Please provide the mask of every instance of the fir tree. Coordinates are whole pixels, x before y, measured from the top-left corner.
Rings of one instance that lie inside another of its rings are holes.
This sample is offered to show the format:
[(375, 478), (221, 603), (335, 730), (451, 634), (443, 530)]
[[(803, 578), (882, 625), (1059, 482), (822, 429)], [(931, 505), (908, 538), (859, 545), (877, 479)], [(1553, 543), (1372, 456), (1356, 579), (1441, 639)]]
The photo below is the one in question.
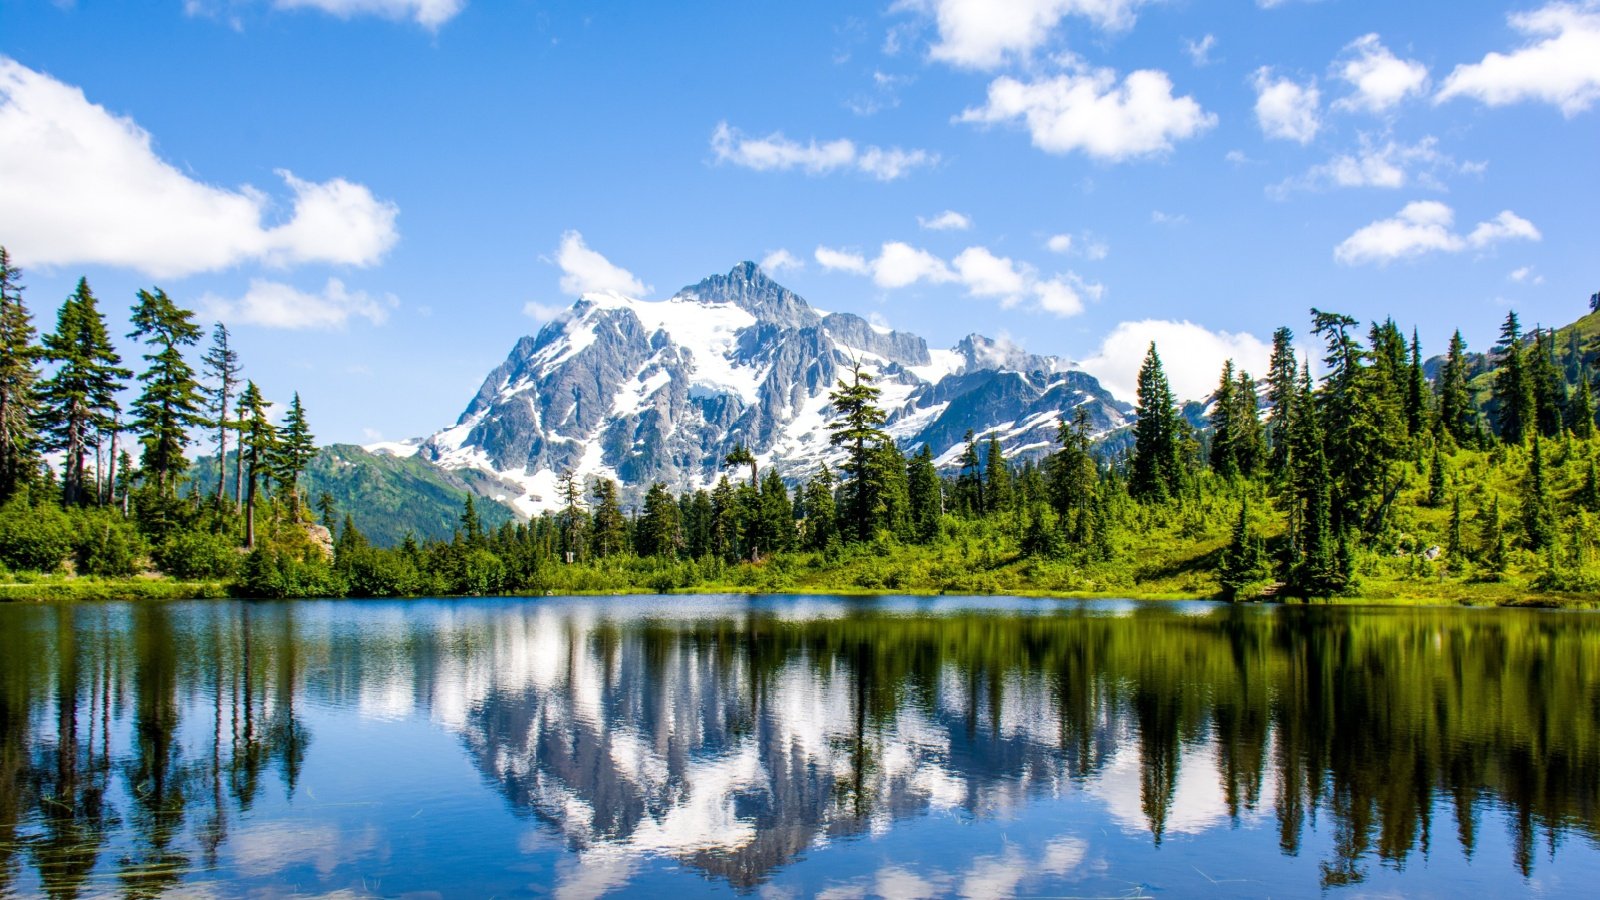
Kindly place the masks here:
[(872, 517), (874, 532), (879, 529), (886, 530), (897, 539), (910, 538), (910, 504), (906, 459), (892, 440), (885, 438), (879, 442), (874, 451), (871, 464), (872, 480), (876, 487)]
[(299, 519), (299, 499), (298, 484), (299, 478), (316, 453), (315, 439), (311, 434), (303, 406), (296, 391), (287, 412), (272, 462), (274, 474), (288, 500), (291, 518)]
[(626, 521), (619, 503), (616, 482), (606, 478), (596, 478), (591, 493), (594, 511), (590, 537), (591, 551), (596, 558), (605, 558), (623, 550), (626, 543)]
[(1179, 459), (1180, 443), (1179, 417), (1175, 409), (1173, 395), (1153, 341), (1139, 372), (1137, 391), (1137, 419), (1134, 429), (1134, 453), (1128, 486), (1131, 496), (1147, 502), (1162, 502), (1177, 493), (1181, 471)]
[(1224, 363), (1218, 388), (1212, 398), (1212, 411), (1209, 416), (1209, 423), (1212, 429), (1212, 438), (1209, 456), (1209, 463), (1213, 471), (1223, 478), (1233, 478), (1239, 474), (1235, 444), (1236, 437), (1233, 422), (1237, 407), (1234, 396), (1235, 384), (1235, 372), (1233, 360), (1229, 359)]
[(35, 428), (38, 411), (37, 389), (39, 374), (37, 363), (40, 349), (33, 344), (36, 333), (23, 299), (23, 287), (20, 281), (21, 271), (12, 265), (6, 248), (0, 245), (0, 504), (6, 503), (22, 487), (34, 481), (40, 462), (37, 451), (38, 438)]
[(1263, 576), (1265, 555), (1263, 543), (1250, 527), (1248, 499), (1241, 503), (1239, 516), (1233, 530), (1229, 545), (1223, 550), (1218, 574), (1220, 583), (1228, 599), (1237, 599), (1239, 592), (1253, 582), (1259, 581)]
[(830, 395), (831, 404), (838, 417), (829, 426), (831, 444), (848, 448), (848, 455), (841, 467), (849, 479), (845, 487), (844, 522), (852, 537), (864, 541), (870, 539), (877, 525), (874, 514), (878, 510), (884, 485), (877, 479), (880, 473), (873, 464), (880, 444), (888, 439), (881, 427), (888, 417), (876, 404), (881, 391), (872, 384), (873, 378), (857, 364), (853, 365), (851, 382), (847, 384), (842, 378)]
[(1452, 514), (1448, 528), (1446, 553), (1447, 557), (1447, 569), (1452, 572), (1459, 572), (1464, 554), (1463, 526), (1460, 494), (1458, 490), (1453, 496)]
[(975, 517), (981, 515), (984, 508), (982, 466), (973, 431), (969, 428), (964, 437), (965, 445), (959, 461), (959, 469), (956, 482), (956, 490), (957, 504), (962, 516)]
[(1527, 374), (1534, 399), (1535, 418), (1538, 433), (1547, 438), (1558, 437), (1564, 430), (1564, 416), (1568, 402), (1564, 377), (1555, 357), (1555, 339), (1553, 334), (1536, 328), (1534, 345), (1529, 349)]
[(193, 313), (176, 306), (159, 287), (152, 292), (139, 290), (130, 321), (135, 328), (127, 337), (141, 340), (154, 351), (143, 355), (150, 367), (138, 377), (145, 387), (132, 406), (132, 427), (139, 435), (143, 451), (140, 466), (154, 478), (157, 494), (171, 496), (176, 490), (177, 476), (188, 466), (184, 452), (189, 428), (206, 423), (202, 413), (204, 398), (194, 370), (183, 357), (183, 348), (198, 343), (202, 330), (192, 322)]
[(1233, 412), (1230, 416), (1231, 441), (1235, 467), (1242, 476), (1251, 477), (1257, 474), (1265, 464), (1267, 455), (1264, 429), (1259, 412), (1260, 400), (1254, 379), (1241, 368), (1232, 391)]
[(571, 563), (579, 559), (585, 540), (586, 515), (582, 503), (582, 488), (577, 476), (569, 469), (561, 474), (558, 484), (558, 496), (562, 502), (562, 508), (558, 516), (559, 548), (565, 562)]
[(984, 510), (991, 515), (1000, 512), (1009, 507), (1012, 501), (1012, 474), (1008, 463), (1005, 458), (998, 434), (992, 434), (987, 443), (985, 457)]
[(1500, 340), (1495, 349), (1495, 355), (1499, 362), (1499, 369), (1495, 376), (1493, 394), (1496, 433), (1506, 443), (1521, 443), (1528, 437), (1536, 422), (1536, 413), (1533, 387), (1527, 373), (1520, 329), (1515, 312), (1511, 310), (1502, 326)]
[(1460, 445), (1465, 445), (1474, 439), (1477, 430), (1476, 415), (1469, 392), (1465, 342), (1457, 329), (1450, 340), (1445, 362), (1440, 370), (1438, 386), (1439, 397), (1437, 414), (1440, 427)]
[(931, 447), (925, 444), (908, 464), (908, 487), (912, 536), (920, 543), (932, 543), (939, 534), (943, 503), (942, 498), (943, 485), (935, 465)]
[(217, 504), (222, 504), (226, 496), (226, 470), (228, 435), (234, 424), (229, 418), (230, 404), (242, 371), (238, 353), (231, 347), (229, 331), (223, 323), (217, 322), (213, 326), (212, 343), (202, 358), (203, 369), (213, 385), (207, 390), (208, 408), (213, 416), (212, 424), (217, 429), (215, 443), (217, 451), (218, 481), (216, 491)]
[(1585, 440), (1593, 436), (1595, 429), (1595, 418), (1596, 414), (1591, 385), (1591, 376), (1586, 365), (1580, 367), (1577, 379), (1577, 386), (1573, 392), (1568, 415), (1566, 419), (1569, 428), (1575, 437)]
[(1271, 408), (1266, 425), (1266, 439), (1269, 450), (1267, 469), (1273, 483), (1280, 486), (1286, 483), (1290, 475), (1290, 442), (1288, 438), (1289, 422), (1292, 416), (1292, 404), (1297, 392), (1298, 365), (1292, 344), (1293, 332), (1284, 326), (1274, 331), (1272, 352), (1267, 376), (1267, 401)]
[(458, 533), (464, 546), (471, 550), (484, 549), (486, 544), (485, 535), (480, 516), (477, 512), (473, 495), (469, 492), (464, 501), (463, 508), (459, 518), (460, 529)]
[(757, 459), (745, 445), (741, 443), (736, 445), (724, 458), (724, 465), (730, 467), (748, 465), (750, 469), (750, 487), (757, 487)]
[(835, 517), (834, 478), (825, 463), (807, 483), (805, 489), (805, 540), (807, 548), (816, 551), (826, 550), (829, 544), (837, 538)]
[(786, 486), (776, 470), (769, 467), (767, 474), (761, 485), (759, 503), (759, 529), (761, 537), (761, 545), (768, 553), (784, 553), (793, 548), (795, 534), (793, 509)]
[(240, 457), (247, 470), (244, 493), (245, 521), (246, 532), (245, 547), (255, 548), (255, 513), (258, 485), (262, 477), (269, 472), (277, 452), (277, 439), (276, 430), (267, 417), (265, 400), (253, 381), (247, 381), (239, 401), (241, 426), (244, 430), (241, 438)]
[(1289, 581), (1302, 595), (1327, 596), (1342, 589), (1332, 510), (1332, 480), (1324, 447), (1325, 434), (1320, 422), (1322, 414), (1314, 402), (1309, 371), (1307, 367), (1302, 369), (1300, 389), (1294, 403), (1295, 416), (1291, 427), (1292, 454), (1297, 466), (1293, 478), (1296, 512), (1293, 533), (1293, 552), (1289, 572)]
[(1433, 455), (1430, 468), (1428, 493), (1425, 502), (1428, 507), (1436, 507), (1442, 504), (1445, 490), (1445, 460), (1439, 445), (1435, 442)]
[(657, 481), (650, 487), (645, 496), (643, 512), (640, 516), (636, 532), (637, 552), (640, 556), (675, 558), (680, 542), (680, 528), (679, 509), (666, 485)]
[(1419, 337), (1414, 327), (1410, 348), (1410, 357), (1407, 375), (1405, 409), (1408, 432), (1414, 438), (1420, 436), (1426, 429), (1430, 418), (1428, 402), (1431, 396), (1424, 369)]
[(82, 505), (93, 498), (87, 489), (87, 458), (96, 433), (115, 429), (120, 408), (115, 396), (132, 373), (121, 367), (121, 358), (112, 347), (104, 319), (86, 280), (81, 278), (73, 294), (68, 297), (59, 311), (56, 330), (43, 338), (43, 357), (57, 366), (53, 374), (40, 384), (42, 429), (45, 449), (65, 451), (62, 485), (63, 501), (70, 505)]
[(336, 501), (332, 494), (327, 491), (322, 491), (319, 495), (316, 505), (322, 525), (329, 530), (330, 534), (336, 533)]
[(1506, 556), (1507, 550), (1503, 533), (1499, 496), (1495, 494), (1489, 507), (1479, 512), (1482, 521), (1481, 544), (1481, 555), (1484, 567), (1490, 574), (1499, 575), (1505, 573), (1507, 561)]
[(711, 553), (720, 560), (736, 560), (739, 532), (736, 516), (737, 496), (727, 477), (723, 476), (710, 494), (712, 512), (710, 532)]
[(1080, 405), (1075, 411), (1072, 422), (1062, 421), (1057, 432), (1061, 449), (1051, 457), (1048, 466), (1048, 495), (1064, 536), (1074, 544), (1082, 546), (1090, 540), (1096, 498), (1097, 478), (1096, 464), (1091, 453), (1090, 423), (1087, 411)]
[(1533, 438), (1528, 474), (1525, 480), (1522, 508), (1522, 520), (1527, 547), (1536, 552), (1547, 548), (1552, 541), (1555, 527), (1549, 489), (1547, 483), (1542, 448), (1542, 441), (1537, 433)]

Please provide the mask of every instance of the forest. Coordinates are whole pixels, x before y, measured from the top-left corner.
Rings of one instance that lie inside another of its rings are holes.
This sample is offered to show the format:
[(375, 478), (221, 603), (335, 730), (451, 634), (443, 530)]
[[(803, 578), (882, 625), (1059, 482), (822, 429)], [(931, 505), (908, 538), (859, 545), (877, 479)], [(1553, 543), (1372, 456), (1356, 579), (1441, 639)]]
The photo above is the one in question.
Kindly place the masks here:
[[(318, 449), (298, 393), (280, 415), (243, 369), (226, 327), (216, 323), (204, 351), (197, 317), (157, 288), (139, 291), (129, 320), (141, 367), (127, 367), (86, 280), (60, 305), (54, 330), (40, 336), (24, 302), (21, 274), (0, 247), (0, 598), (412, 596), (653, 591), (986, 593), (1578, 604), (1600, 597), (1596, 523), (1600, 500), (1592, 374), (1597, 315), (1559, 330), (1523, 329), (1511, 311), (1487, 354), (1470, 353), (1457, 330), (1442, 359), (1426, 361), (1415, 332), (1313, 308), (1308, 335), (1322, 351), (1315, 371), (1287, 326), (1276, 331), (1268, 371), (1259, 379), (1227, 362), (1205, 403), (1178, 403), (1153, 343), (1138, 374), (1137, 420), (1126, 435), (1093, 436), (1083, 415), (1060, 422), (1058, 448), (1037, 458), (1007, 459), (996, 436), (970, 434), (955, 470), (940, 471), (930, 447), (902, 448), (890, 438), (872, 374), (857, 366), (831, 392), (839, 464), (791, 484), (743, 447), (729, 454), (714, 487), (684, 492), (656, 482), (637, 509), (625, 509), (614, 481), (563, 476), (558, 509), (526, 522), (488, 524), (469, 493), (449, 541), (405, 535), (392, 547), (368, 539), (331, 495), (309, 496), (301, 480)], [(191, 461), (189, 449), (209, 443), (215, 455)]]

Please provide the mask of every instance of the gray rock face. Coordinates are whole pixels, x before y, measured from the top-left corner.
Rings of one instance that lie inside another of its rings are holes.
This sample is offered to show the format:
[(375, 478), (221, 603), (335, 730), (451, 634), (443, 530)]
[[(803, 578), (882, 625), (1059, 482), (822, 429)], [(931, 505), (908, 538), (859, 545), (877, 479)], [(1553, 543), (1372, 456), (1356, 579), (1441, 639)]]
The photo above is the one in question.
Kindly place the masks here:
[(420, 444), (421, 456), (447, 468), (484, 468), (526, 491), (512, 503), (527, 514), (557, 506), (556, 487), (561, 472), (616, 478), (630, 496), (659, 480), (678, 490), (706, 485), (719, 478), (725, 454), (741, 443), (791, 481), (840, 456), (828, 443), (828, 393), (856, 362), (877, 379), (891, 434), (908, 453), (927, 443), (944, 466), (953, 462), (967, 430), (999, 436), (1009, 455), (1039, 455), (1053, 448), (1059, 419), (1085, 404), (1097, 431), (1113, 430), (1129, 422), (1130, 409), (1066, 359), (1031, 354), (976, 334), (949, 351), (931, 351), (922, 337), (875, 326), (849, 313), (822, 314), (748, 262), (682, 290), (664, 302), (641, 301), (612, 294), (588, 294), (535, 336), (520, 338), (506, 361), (491, 373), (456, 423)]

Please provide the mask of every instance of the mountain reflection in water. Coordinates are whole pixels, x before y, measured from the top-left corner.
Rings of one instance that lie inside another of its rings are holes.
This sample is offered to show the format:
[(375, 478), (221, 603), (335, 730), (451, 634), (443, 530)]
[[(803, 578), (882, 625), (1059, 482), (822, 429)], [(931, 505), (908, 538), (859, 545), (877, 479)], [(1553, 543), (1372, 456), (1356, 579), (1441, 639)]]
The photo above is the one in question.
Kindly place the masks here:
[[(154, 896), (185, 883), (302, 891), (427, 889), (466, 895), (509, 884), (524, 892), (557, 880), (569, 896), (683, 883), (689, 889), (751, 889), (786, 875), (863, 894), (903, 875), (937, 894), (959, 889), (912, 865), (887, 866), (873, 843), (921, 823), (1000, 823), (1024, 838), (974, 862), (966, 881), (1026, 893), (1064, 882), (1161, 887), (1176, 844), (1213, 856), (1240, 853), (1290, 891), (1365, 883), (1385, 872), (1402, 889), (1442, 893), (1466, 872), (1473, 884), (1534, 885), (1536, 872), (1582, 884), (1600, 864), (1600, 616), (1535, 612), (1326, 608), (1261, 609), (1203, 605), (625, 598), (621, 599), (382, 603), (68, 605), (0, 608), (0, 894)], [(945, 868), (962, 864), (963, 836), (941, 835)], [(828, 863), (855, 881), (828, 882)]]

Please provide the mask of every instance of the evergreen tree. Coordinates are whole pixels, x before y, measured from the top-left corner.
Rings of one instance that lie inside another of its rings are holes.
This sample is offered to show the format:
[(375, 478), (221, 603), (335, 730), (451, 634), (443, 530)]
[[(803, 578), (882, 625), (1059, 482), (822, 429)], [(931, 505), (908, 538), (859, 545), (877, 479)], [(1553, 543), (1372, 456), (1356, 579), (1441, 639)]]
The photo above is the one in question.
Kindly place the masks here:
[(1175, 408), (1173, 395), (1154, 342), (1152, 342), (1139, 372), (1137, 391), (1137, 419), (1134, 429), (1134, 452), (1128, 487), (1130, 495), (1147, 502), (1162, 502), (1177, 493), (1181, 474), (1179, 417)]
[(1445, 486), (1445, 464), (1444, 457), (1438, 443), (1435, 443), (1433, 455), (1430, 467), (1429, 488), (1425, 503), (1431, 507), (1438, 507), (1443, 501)]
[(1265, 466), (1267, 459), (1264, 427), (1260, 418), (1260, 399), (1254, 379), (1245, 370), (1239, 370), (1232, 392), (1233, 412), (1229, 417), (1234, 464), (1239, 473), (1247, 477), (1253, 477)]
[(713, 521), (713, 507), (710, 493), (704, 490), (695, 490), (690, 505), (690, 513), (684, 523), (686, 548), (691, 558), (700, 559), (707, 557), (712, 552), (711, 533)]
[(960, 463), (956, 484), (957, 504), (961, 514), (966, 517), (975, 517), (981, 515), (984, 508), (982, 466), (973, 431), (969, 429), (964, 436), (965, 444)]
[(712, 512), (710, 534), (711, 552), (716, 558), (727, 561), (737, 560), (739, 533), (737, 519), (737, 495), (727, 477), (722, 476), (710, 495)]
[(908, 464), (908, 487), (912, 536), (919, 543), (932, 543), (939, 534), (943, 503), (942, 498), (943, 485), (936, 468), (931, 447), (925, 443)]
[(297, 392), (293, 396), (272, 461), (273, 472), (288, 500), (291, 518), (298, 519), (299, 513), (298, 479), (316, 453), (315, 439), (311, 434), (303, 406)]
[(1451, 519), (1448, 528), (1446, 553), (1448, 570), (1455, 573), (1460, 570), (1464, 552), (1463, 527), (1460, 492), (1454, 493)]
[(1502, 326), (1500, 340), (1495, 349), (1495, 356), (1499, 362), (1499, 369), (1495, 376), (1493, 394), (1496, 433), (1506, 443), (1521, 443), (1529, 436), (1536, 422), (1536, 413), (1533, 386), (1527, 374), (1520, 329), (1515, 312), (1511, 310)]
[(229, 418), (231, 399), (238, 386), (242, 368), (238, 354), (229, 343), (230, 334), (224, 323), (216, 322), (213, 328), (211, 345), (202, 358), (203, 370), (212, 383), (207, 393), (209, 409), (213, 416), (212, 424), (217, 428), (215, 443), (217, 454), (218, 478), (215, 497), (219, 505), (224, 502), (226, 495), (226, 470), (228, 435), (234, 424)]
[(14, 267), (4, 246), (0, 246), (0, 504), (4, 504), (22, 487), (33, 482), (40, 464), (35, 423), (39, 413), (37, 392), (39, 348), (34, 345), (35, 330), (24, 302), (20, 269)]
[(321, 524), (332, 534), (336, 533), (336, 503), (332, 494), (326, 491), (321, 491), (316, 504), (320, 517)]
[(1208, 418), (1212, 431), (1209, 464), (1213, 471), (1223, 478), (1233, 478), (1239, 474), (1235, 444), (1236, 438), (1233, 419), (1238, 407), (1234, 397), (1235, 383), (1235, 372), (1233, 360), (1229, 359), (1224, 364), (1218, 388), (1212, 398), (1212, 410)]
[(1522, 507), (1522, 519), (1527, 547), (1536, 552), (1547, 548), (1553, 539), (1555, 526), (1550, 494), (1546, 478), (1541, 438), (1534, 434), (1528, 473), (1524, 483), (1524, 493)]
[(1460, 445), (1465, 445), (1474, 439), (1477, 429), (1476, 414), (1469, 391), (1465, 341), (1457, 329), (1451, 338), (1445, 362), (1439, 373), (1438, 392), (1438, 421), (1443, 431), (1448, 434)]
[(591, 553), (598, 558), (606, 558), (625, 549), (627, 523), (620, 506), (616, 482), (606, 478), (597, 478), (592, 488), (593, 514), (590, 532)]
[(837, 539), (836, 514), (834, 494), (835, 486), (833, 477), (825, 463), (806, 484), (804, 505), (806, 513), (805, 526), (805, 542), (808, 549), (818, 551), (826, 550), (829, 543)]
[(657, 481), (647, 491), (636, 531), (637, 553), (641, 556), (672, 558), (676, 556), (681, 539), (679, 509), (666, 485)]
[(1220, 583), (1228, 599), (1237, 599), (1239, 592), (1253, 582), (1259, 581), (1263, 577), (1265, 554), (1263, 542), (1252, 530), (1249, 523), (1249, 506), (1247, 500), (1241, 504), (1239, 516), (1233, 530), (1229, 545), (1223, 550), (1218, 574)]
[(1555, 357), (1555, 339), (1552, 333), (1536, 328), (1534, 343), (1528, 354), (1529, 365), (1527, 373), (1534, 398), (1535, 419), (1538, 433), (1547, 438), (1558, 437), (1564, 430), (1564, 416), (1568, 402), (1564, 377)]
[(582, 505), (582, 489), (579, 480), (570, 469), (562, 473), (558, 483), (558, 495), (563, 505), (558, 516), (559, 550), (564, 562), (570, 563), (579, 560), (585, 542), (586, 515)]
[(242, 433), (240, 455), (247, 471), (244, 494), (246, 536), (245, 547), (255, 548), (255, 513), (258, 485), (262, 477), (269, 472), (277, 452), (277, 439), (276, 430), (267, 417), (265, 400), (253, 381), (247, 381), (239, 402)]
[(458, 533), (463, 544), (469, 550), (485, 549), (486, 545), (485, 535), (480, 516), (477, 512), (473, 495), (469, 492), (465, 499), (459, 519), (460, 528)]
[(795, 537), (794, 514), (787, 488), (775, 469), (769, 468), (761, 485), (759, 503), (759, 529), (761, 537), (761, 546), (771, 553), (783, 553), (792, 549)]
[(1600, 472), (1597, 468), (1594, 458), (1590, 457), (1586, 469), (1585, 480), (1573, 497), (1574, 502), (1582, 508), (1592, 512), (1600, 512)]
[(741, 443), (735, 446), (724, 458), (724, 465), (730, 467), (745, 465), (750, 466), (750, 487), (757, 487), (757, 459), (745, 445)]
[(1092, 529), (1097, 488), (1097, 469), (1091, 450), (1090, 423), (1087, 411), (1081, 405), (1075, 410), (1072, 423), (1061, 421), (1057, 436), (1062, 448), (1051, 457), (1048, 466), (1048, 499), (1056, 513), (1063, 536), (1075, 545), (1082, 546), (1093, 536)]
[(875, 501), (872, 511), (873, 528), (886, 530), (897, 539), (908, 539), (911, 535), (910, 502), (906, 459), (892, 440), (886, 438), (879, 442), (874, 451), (871, 464), (872, 481), (876, 486)]
[(849, 479), (845, 486), (842, 530), (852, 537), (863, 541), (870, 539), (877, 525), (873, 514), (879, 509), (884, 486), (878, 479), (882, 472), (873, 465), (879, 445), (888, 440), (881, 428), (888, 417), (876, 404), (881, 391), (872, 384), (873, 378), (857, 363), (853, 366), (851, 383), (839, 379), (836, 389), (830, 392), (830, 402), (838, 417), (830, 426), (832, 445), (847, 447), (848, 455), (841, 467)]
[(1569, 413), (1566, 419), (1569, 428), (1574, 436), (1580, 439), (1589, 439), (1595, 432), (1595, 418), (1596, 414), (1591, 385), (1591, 377), (1587, 366), (1580, 366), (1577, 378), (1577, 385), (1573, 393), (1570, 403)]
[(1344, 582), (1339, 564), (1332, 510), (1332, 480), (1324, 447), (1325, 434), (1320, 422), (1322, 413), (1314, 402), (1309, 371), (1307, 367), (1302, 369), (1300, 390), (1293, 404), (1294, 419), (1291, 425), (1292, 456), (1297, 463), (1293, 478), (1295, 501), (1295, 511), (1289, 583), (1304, 595), (1326, 596), (1342, 590)]
[(42, 428), (45, 449), (65, 451), (62, 485), (62, 498), (68, 505), (81, 505), (94, 499), (87, 486), (87, 457), (98, 432), (115, 430), (120, 407), (115, 396), (132, 373), (121, 367), (121, 358), (112, 347), (104, 319), (86, 280), (81, 278), (73, 294), (68, 297), (59, 311), (56, 330), (43, 339), (43, 357), (57, 366), (54, 373), (40, 384)]
[(1428, 402), (1431, 396), (1426, 379), (1418, 334), (1414, 327), (1410, 348), (1410, 358), (1407, 376), (1405, 409), (1408, 432), (1414, 438), (1421, 435), (1426, 429), (1429, 421), (1429, 407)]
[(143, 355), (150, 367), (138, 377), (145, 387), (132, 405), (132, 427), (139, 435), (143, 451), (140, 466), (154, 478), (157, 494), (169, 496), (176, 492), (178, 475), (188, 466), (184, 452), (190, 427), (206, 424), (202, 413), (204, 398), (194, 370), (184, 358), (182, 348), (198, 343), (202, 330), (192, 322), (193, 313), (176, 306), (159, 287), (154, 292), (139, 290), (130, 321), (135, 329), (127, 337), (143, 341), (153, 351)]
[(1280, 486), (1286, 484), (1290, 476), (1290, 442), (1288, 438), (1289, 422), (1292, 417), (1292, 404), (1297, 393), (1298, 364), (1292, 344), (1293, 332), (1285, 326), (1275, 330), (1267, 378), (1267, 401), (1271, 408), (1266, 425), (1266, 439), (1269, 450), (1267, 465), (1268, 474), (1274, 484)]
[(994, 433), (988, 440), (985, 456), (984, 508), (987, 513), (992, 514), (1000, 512), (1009, 507), (1012, 501), (1012, 474), (1002, 448), (998, 435)]
[(1481, 555), (1484, 567), (1490, 574), (1499, 575), (1505, 573), (1507, 562), (1506, 554), (1507, 550), (1503, 533), (1499, 496), (1495, 494), (1489, 507), (1479, 512), (1482, 523), (1481, 542)]

